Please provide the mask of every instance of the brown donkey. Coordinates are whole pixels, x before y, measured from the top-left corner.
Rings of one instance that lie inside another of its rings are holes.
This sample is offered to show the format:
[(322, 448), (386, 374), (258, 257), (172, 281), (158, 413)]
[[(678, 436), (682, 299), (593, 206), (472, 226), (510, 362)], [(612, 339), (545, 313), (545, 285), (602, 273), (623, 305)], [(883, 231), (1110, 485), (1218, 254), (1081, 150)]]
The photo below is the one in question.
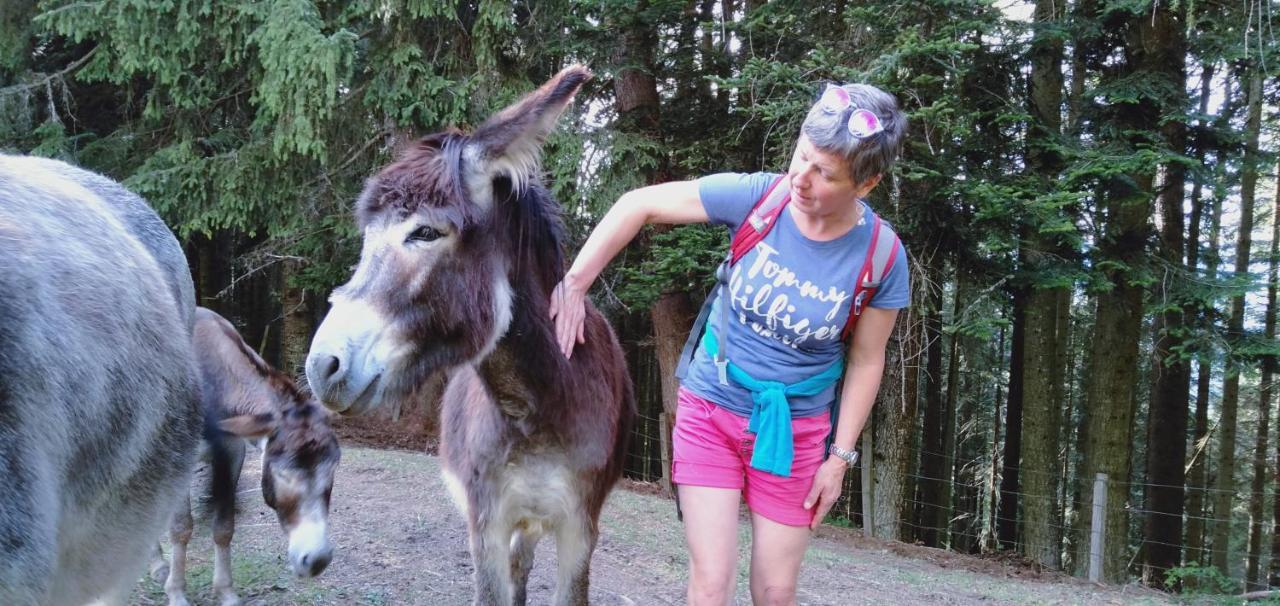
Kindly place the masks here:
[[(223, 606), (231, 606), (240, 602), (231, 585), (230, 545), (235, 529), (236, 493), (247, 439), (264, 438), (261, 486), (264, 500), (275, 511), (288, 540), (288, 562), (299, 578), (320, 575), (334, 554), (327, 530), (330, 495), (341, 451), (328, 421), (330, 413), (300, 391), (289, 377), (271, 367), (244, 342), (231, 323), (211, 310), (197, 307), (193, 340), (202, 386), (201, 406), (204, 414), (204, 447), (211, 467), (210, 495), (215, 556), (212, 587)], [(165, 587), (170, 606), (186, 606), (185, 585), (186, 552), (193, 526), (189, 498), (182, 501), (169, 529), (173, 555)]]
[(605, 498), (621, 472), (635, 404), (622, 352), (604, 317), (588, 305), (585, 341), (568, 361), (559, 351), (548, 316), (549, 297), (564, 272), (560, 209), (538, 181), (540, 145), (589, 73), (584, 67), (570, 67), (524, 99), (491, 118), (470, 135), (454, 131), (427, 136), (367, 182), (355, 215), (364, 238), (361, 259), (350, 281), (331, 294), (332, 309), (317, 332), (307, 362), (307, 375), (314, 392), (332, 410), (357, 415), (385, 402), (407, 397), (438, 368), (450, 373), (442, 404), (441, 452), (446, 482), (468, 521), (477, 604), (523, 604), (534, 547), (544, 534), (556, 537), (558, 564), (555, 604), (586, 604), (589, 561), (598, 537), (598, 517)]

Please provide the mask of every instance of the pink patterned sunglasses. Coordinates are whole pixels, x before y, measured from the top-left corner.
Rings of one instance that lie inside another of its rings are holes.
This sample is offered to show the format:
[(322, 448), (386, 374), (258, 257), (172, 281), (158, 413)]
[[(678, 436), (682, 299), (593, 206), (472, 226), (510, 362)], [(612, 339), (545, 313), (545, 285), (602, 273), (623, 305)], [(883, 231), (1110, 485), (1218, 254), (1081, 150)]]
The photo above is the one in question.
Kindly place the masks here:
[[(861, 108), (855, 108), (848, 119), (847, 127), (849, 134), (858, 139), (865, 139), (884, 131), (884, 127), (877, 116), (871, 111)], [(848, 91), (841, 86), (829, 84), (819, 100), (820, 105), (825, 114), (836, 114), (851, 106), (852, 101)]]

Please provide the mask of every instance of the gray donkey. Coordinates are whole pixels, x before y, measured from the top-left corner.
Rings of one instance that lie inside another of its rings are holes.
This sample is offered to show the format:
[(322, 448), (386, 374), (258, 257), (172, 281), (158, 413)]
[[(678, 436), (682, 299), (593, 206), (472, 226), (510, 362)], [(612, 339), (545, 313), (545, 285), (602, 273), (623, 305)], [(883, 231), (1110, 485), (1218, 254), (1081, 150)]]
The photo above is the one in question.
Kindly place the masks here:
[(144, 570), (151, 543), (165, 525), (190, 480), (201, 426), (191, 341), (195, 293), (182, 250), (172, 234), (143, 200), (104, 177), (52, 160), (0, 155), (0, 603), (6, 606), (122, 604)]

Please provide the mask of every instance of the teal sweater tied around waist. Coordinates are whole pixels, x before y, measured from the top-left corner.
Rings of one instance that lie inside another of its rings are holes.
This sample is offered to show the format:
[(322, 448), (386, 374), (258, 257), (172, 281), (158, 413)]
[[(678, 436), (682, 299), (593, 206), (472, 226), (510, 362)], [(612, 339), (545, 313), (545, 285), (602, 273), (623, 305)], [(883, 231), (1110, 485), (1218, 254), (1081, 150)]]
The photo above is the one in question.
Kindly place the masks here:
[[(821, 372), (790, 385), (775, 381), (761, 380), (752, 377), (729, 360), (727, 367), (728, 377), (752, 393), (753, 405), (748, 428), (756, 437), (751, 463), (753, 468), (780, 476), (790, 477), (794, 453), (791, 410), (788, 396), (815, 396), (838, 381), (842, 375), (844, 367), (844, 359), (839, 359)], [(714, 359), (718, 355), (719, 347), (716, 337), (708, 326), (702, 338), (702, 345), (707, 354)]]

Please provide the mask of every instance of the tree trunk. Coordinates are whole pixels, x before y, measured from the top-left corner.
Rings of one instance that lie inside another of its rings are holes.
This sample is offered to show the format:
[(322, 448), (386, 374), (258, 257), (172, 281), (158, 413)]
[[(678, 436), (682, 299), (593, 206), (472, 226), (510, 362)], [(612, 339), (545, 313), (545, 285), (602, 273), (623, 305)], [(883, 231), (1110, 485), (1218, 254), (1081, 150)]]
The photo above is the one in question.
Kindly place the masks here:
[[(1273, 383), (1277, 364), (1275, 355), (1265, 355), (1261, 362), (1261, 379), (1258, 402), (1259, 425), (1255, 454), (1250, 513), (1251, 517), (1250, 539), (1246, 581), (1248, 589), (1257, 590), (1266, 589), (1267, 583), (1260, 583), (1260, 563), (1262, 548), (1264, 493), (1267, 473), (1266, 458), (1271, 401), (1274, 391)], [(1264, 319), (1264, 339), (1274, 344), (1276, 337), (1276, 315), (1277, 281), (1280, 277), (1280, 216), (1272, 212), (1272, 235), (1268, 261), (1267, 304)], [(1271, 541), (1272, 557), (1270, 567), (1274, 572), (1280, 564), (1275, 561), (1276, 533), (1274, 529)], [(1280, 194), (1273, 201), (1274, 211), (1280, 211)], [(1280, 516), (1274, 516), (1280, 509), (1274, 509), (1273, 520), (1280, 520)], [(1280, 498), (1275, 498), (1276, 503), (1280, 503)], [(1280, 176), (1276, 185), (1280, 186)]]
[[(1211, 394), (1212, 370), (1212, 356), (1203, 353), (1198, 361), (1197, 372), (1196, 405), (1190, 459), (1186, 467), (1188, 488), (1185, 563), (1190, 564), (1208, 565), (1209, 561), (1204, 550), (1206, 534), (1206, 494), (1209, 490), (1207, 478), (1209, 429), (1208, 424), (1208, 412)], [(1221, 233), (1222, 200), (1212, 200), (1211, 205), (1210, 229), (1206, 252), (1206, 279), (1212, 281), (1217, 279), (1219, 259), (1216, 251)], [(1205, 328), (1211, 328), (1214, 322), (1212, 309), (1207, 309), (1200, 320)]]
[(1062, 369), (1055, 367), (1057, 334), (1057, 289), (1033, 289), (1027, 301), (1024, 323), (1022, 449), (1021, 466), (1028, 472), (1022, 476), (1022, 552), (1031, 560), (1051, 568), (1059, 567), (1060, 549), (1054, 528), (1055, 512), (1057, 506), (1059, 438), (1058, 423), (1060, 402), (1053, 400), (1054, 384), (1060, 379)]
[(301, 377), (314, 328), (310, 323), (306, 307), (306, 291), (297, 285), (292, 278), (296, 266), (288, 265), (282, 273), (283, 288), (281, 297), (282, 315), (282, 370), (294, 377)]
[(1002, 460), (999, 505), (997, 512), (997, 535), (1001, 549), (1013, 549), (1017, 543), (1018, 502), (1023, 406), (1026, 312), (1025, 291), (1017, 290), (1014, 294), (1014, 308), (1013, 331), (1010, 357), (1008, 394), (1004, 426), (1006, 431)]
[(905, 478), (910, 469), (910, 456), (917, 411), (916, 401), (917, 389), (910, 385), (915, 379), (921, 351), (919, 320), (908, 308), (901, 311), (888, 345), (885, 372), (873, 411), (874, 453), (873, 536), (896, 541), (901, 535), (902, 515), (906, 493)]
[[(1060, 540), (1054, 524), (1058, 517), (1059, 459), (1059, 421), (1063, 404), (1060, 400), (1062, 379), (1065, 370), (1060, 351), (1066, 333), (1060, 333), (1058, 307), (1064, 287), (1043, 287), (1036, 283), (1038, 275), (1048, 267), (1051, 256), (1039, 252), (1060, 248), (1053, 238), (1041, 234), (1038, 225), (1034, 225), (1019, 253), (1022, 270), (1029, 275), (1023, 319), (1022, 376), (1022, 443), (1020, 465), (1029, 472), (1022, 477), (1021, 539), (1022, 553), (1029, 559), (1051, 569), (1060, 566)], [(1036, 0), (1034, 12), (1035, 32), (1031, 46), (1030, 104), (1031, 118), (1027, 144), (1027, 166), (1029, 174), (1038, 179), (1051, 192), (1063, 162), (1054, 150), (1060, 136), (1063, 99), (1062, 65), (1064, 50), (1062, 39), (1056, 31), (1064, 5), (1056, 0)]]
[[(1146, 577), (1155, 587), (1162, 587), (1166, 571), (1179, 565), (1181, 560), (1187, 426), (1190, 373), (1182, 352), (1186, 309), (1181, 303), (1173, 300), (1170, 285), (1175, 276), (1167, 275), (1156, 283), (1154, 296), (1167, 310), (1155, 317), (1151, 372), (1154, 377), (1149, 404), (1147, 462), (1148, 488), (1145, 493), (1147, 516), (1145, 530)], [(1185, 248), (1183, 210), (1186, 167), (1181, 161), (1174, 161), (1164, 165), (1164, 180), (1160, 188), (1159, 201), (1162, 228), (1159, 241), (1159, 254), (1168, 268), (1184, 267)], [(1168, 33), (1168, 44), (1162, 48), (1164, 67), (1172, 81), (1186, 82), (1186, 73), (1181, 28)], [(1180, 118), (1169, 118), (1160, 129), (1169, 151), (1181, 155), (1186, 152), (1186, 125)], [(1183, 93), (1170, 100), (1171, 107), (1183, 108), (1186, 103)]]
[(1074, 367), (1075, 351), (1073, 347), (1071, 327), (1072, 288), (1058, 289), (1058, 299), (1055, 309), (1057, 316), (1058, 349), (1055, 367), (1062, 370), (1054, 385), (1052, 401), (1059, 403), (1060, 409), (1059, 437), (1058, 486), (1058, 503), (1052, 521), (1055, 541), (1059, 548), (1059, 560), (1065, 550), (1066, 537), (1063, 531), (1068, 525), (1067, 512), (1071, 504), (1070, 480), (1073, 469), (1072, 428), (1074, 405)]
[[(1184, 564), (1194, 563), (1204, 565), (1208, 563), (1202, 552), (1205, 538), (1205, 501), (1207, 461), (1208, 411), (1212, 373), (1212, 357), (1208, 351), (1198, 352), (1194, 422), (1194, 427), (1190, 442), (1189, 460), (1186, 466), (1187, 481), (1186, 520)], [(1217, 253), (1221, 228), (1222, 203), (1211, 199), (1208, 203), (1209, 217), (1209, 233), (1204, 246), (1205, 254), (1201, 254), (1202, 247), (1199, 238), (1207, 202), (1202, 198), (1203, 178), (1196, 174), (1192, 190), (1192, 207), (1187, 254), (1187, 266), (1193, 272), (1197, 271), (1202, 257), (1206, 265), (1205, 279), (1211, 282), (1216, 281), (1219, 262)], [(1201, 95), (1200, 106), (1202, 115), (1207, 114), (1215, 65), (1207, 62), (1202, 68)], [(1210, 308), (1197, 310), (1196, 320), (1201, 330), (1208, 332), (1212, 330), (1214, 310)], [(1225, 125), (1231, 113), (1229, 102), (1214, 122)], [(1197, 161), (1202, 165), (1207, 154), (1207, 144), (1197, 145)], [(1232, 99), (1231, 82), (1228, 78), (1224, 98)]]
[[(1133, 280), (1127, 265), (1145, 260), (1155, 171), (1142, 170), (1107, 180), (1101, 204), (1106, 210), (1105, 232), (1097, 250), (1100, 263), (1111, 288), (1098, 293), (1091, 349), (1092, 365), (1086, 388), (1089, 417), (1087, 447), (1079, 481), (1091, 483), (1096, 473), (1105, 473), (1109, 478), (1102, 577), (1112, 583), (1127, 580), (1128, 517), (1134, 433), (1136, 373), (1143, 320), (1144, 288)], [(1176, 42), (1181, 21), (1172, 10), (1163, 7), (1133, 15), (1126, 29), (1124, 64), (1107, 76), (1123, 79), (1139, 76), (1158, 82), (1167, 81), (1172, 88), (1183, 84), (1170, 73), (1167, 46)], [(1131, 133), (1151, 132), (1158, 127), (1160, 117), (1183, 108), (1169, 105), (1166, 100), (1144, 94), (1131, 101), (1112, 103), (1116, 126)], [(1082, 512), (1091, 511), (1092, 490), (1084, 490)], [(1141, 140), (1129, 140), (1128, 145), (1136, 147), (1145, 143)]]
[[(1228, 560), (1232, 519), (1232, 498), (1236, 490), (1234, 474), (1239, 392), (1239, 370), (1229, 364), (1226, 369), (1221, 404), (1221, 414), (1218, 426), (1218, 455), (1216, 459), (1217, 474), (1214, 497), (1214, 519), (1212, 536), (1213, 566), (1224, 574), (1229, 574)], [(1237, 279), (1246, 280), (1249, 266), (1254, 205), (1258, 172), (1258, 148), (1262, 109), (1262, 73), (1256, 66), (1250, 65), (1246, 71), (1249, 82), (1245, 139), (1245, 153), (1242, 171), (1240, 202), (1240, 224), (1237, 237), (1235, 273)], [(1231, 316), (1228, 322), (1227, 337), (1229, 346), (1237, 344), (1242, 337), (1246, 298), (1241, 294), (1232, 298)]]
[(941, 308), (943, 304), (943, 259), (940, 254), (934, 256), (928, 271), (930, 278), (924, 329), (927, 357), (926, 385), (923, 412), (922, 444), (920, 450), (920, 494), (916, 537), (926, 545), (932, 547), (939, 546), (938, 535), (942, 527), (935, 523), (944, 506), (941, 500), (945, 473), (944, 440), (943, 420), (946, 415), (944, 409), (942, 364), (943, 348)]
[[(1274, 201), (1272, 240), (1269, 263), (1268, 282), (1268, 303), (1264, 322), (1266, 338), (1274, 343), (1276, 336), (1277, 298), (1277, 284), (1280, 280), (1280, 272), (1277, 267), (1280, 263), (1280, 188)], [(1274, 490), (1273, 498), (1272, 527), (1269, 569), (1269, 584), (1274, 587), (1280, 587), (1280, 490)], [(1268, 356), (1264, 361), (1262, 383), (1267, 386), (1266, 397), (1267, 401), (1275, 391), (1271, 383), (1275, 378), (1278, 362), (1275, 356)], [(1276, 442), (1276, 454), (1277, 484), (1280, 488), (1280, 438)]]
[[(1094, 475), (1100, 471), (1110, 478), (1105, 532), (1108, 539), (1104, 556), (1104, 577), (1111, 581), (1122, 581), (1126, 576), (1123, 553), (1126, 548), (1128, 488), (1131, 467), (1134, 373), (1137, 367), (1139, 328), (1142, 323), (1142, 287), (1125, 285), (1122, 277), (1114, 277), (1117, 282), (1112, 291), (1098, 294), (1091, 350), (1092, 372), (1086, 382), (1086, 402), (1089, 409), (1089, 421), (1084, 463), (1079, 479), (1082, 485), (1082, 515), (1087, 516), (1092, 504), (1092, 488), (1083, 484), (1092, 484)], [(1134, 206), (1142, 206), (1137, 202), (1130, 202)]]
[[(960, 390), (961, 336), (953, 333), (950, 338), (946, 387), (945, 409), (943, 417), (943, 438), (942, 451), (944, 455), (940, 505), (932, 524), (939, 529), (939, 541), (942, 546), (954, 549), (950, 535), (953, 516), (953, 501), (954, 483), (958, 476), (957, 436), (956, 417)], [(967, 293), (966, 290), (967, 282), (960, 271), (957, 271), (952, 317), (953, 321), (960, 316)]]
[[(985, 496), (983, 506), (983, 528), (981, 534), (981, 551), (986, 552), (995, 551), (998, 547), (998, 481), (1000, 465), (1000, 445), (1002, 438), (1002, 419), (1001, 402), (1007, 402), (1003, 392), (1003, 385), (997, 377), (993, 401), (994, 409), (992, 417), (992, 430), (988, 454), (990, 462), (988, 475), (986, 479)], [(1002, 376), (1005, 369), (1003, 365), (1005, 359), (1006, 331), (1001, 327), (995, 355), (999, 365), (996, 377)]]
[[(1267, 452), (1270, 415), (1270, 402), (1272, 395), (1273, 359), (1270, 355), (1263, 360), (1262, 380), (1258, 400), (1258, 427), (1254, 454), (1253, 475), (1250, 498), (1250, 523), (1248, 553), (1246, 569), (1246, 590), (1259, 590), (1268, 588), (1266, 584), (1259, 582), (1263, 527), (1265, 520), (1263, 516), (1267, 470), (1266, 456)], [(1269, 307), (1274, 304), (1274, 287), (1270, 289)], [(1274, 339), (1274, 316), (1270, 316), (1272, 333), (1269, 338)]]
[[(1078, 348), (1084, 369), (1077, 380), (1079, 390), (1077, 415), (1073, 422), (1074, 436), (1072, 443), (1074, 454), (1074, 481), (1070, 483), (1070, 501), (1074, 515), (1066, 541), (1071, 548), (1067, 553), (1071, 559), (1069, 570), (1078, 576), (1084, 575), (1087, 570), (1090, 511), (1085, 509), (1085, 492), (1093, 489), (1092, 483), (1084, 481), (1086, 454), (1088, 450), (1090, 419), (1091, 415), (1087, 383), (1093, 374), (1092, 369), (1095, 362), (1092, 357), (1092, 350), (1089, 345), (1093, 333), (1091, 329), (1087, 334), (1079, 334), (1079, 342), (1072, 345)], [(1092, 295), (1085, 304), (1090, 309), (1096, 309), (1097, 297)]]

